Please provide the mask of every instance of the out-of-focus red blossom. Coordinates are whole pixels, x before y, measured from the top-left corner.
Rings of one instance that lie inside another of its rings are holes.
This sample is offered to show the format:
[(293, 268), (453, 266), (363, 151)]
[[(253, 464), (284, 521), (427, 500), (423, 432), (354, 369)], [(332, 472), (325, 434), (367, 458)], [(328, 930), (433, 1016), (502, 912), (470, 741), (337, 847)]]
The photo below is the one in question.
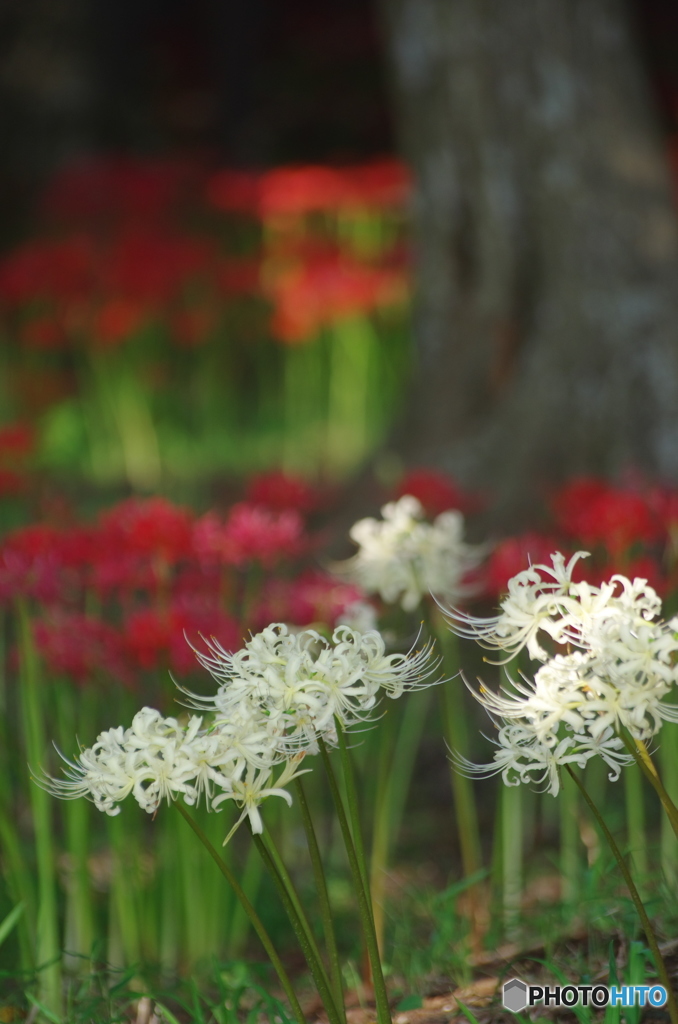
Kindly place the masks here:
[(26, 243), (0, 261), (0, 303), (11, 308), (43, 298), (70, 298), (86, 296), (92, 286), (96, 258), (92, 242), (84, 234), (61, 240), (39, 239)]
[(107, 301), (94, 313), (91, 327), (94, 340), (100, 343), (105, 347), (111, 347), (119, 344), (129, 338), (141, 328), (147, 316), (147, 312), (143, 306), (136, 302), (123, 298), (114, 298)]
[(68, 339), (63, 324), (53, 316), (41, 316), (43, 317), (32, 318), (23, 323), (20, 328), (21, 341), (30, 349), (46, 351), (53, 350), (59, 350), (65, 347)]
[(573, 579), (577, 582), (585, 580), (595, 586), (599, 586), (608, 581), (616, 574), (622, 575), (632, 580), (636, 578), (644, 579), (663, 597), (667, 591), (667, 581), (656, 559), (649, 555), (645, 554), (633, 559), (617, 562), (613, 561), (602, 564), (591, 559), (583, 559), (576, 564), (573, 574)]
[(213, 332), (217, 322), (217, 316), (215, 311), (208, 307), (196, 307), (191, 309), (184, 309), (176, 311), (172, 314), (170, 325), (173, 338), (177, 344), (184, 348), (195, 348), (205, 343)]
[(100, 521), (104, 539), (119, 549), (172, 565), (189, 554), (191, 548), (192, 514), (189, 510), (174, 505), (160, 496), (146, 499), (130, 498), (102, 515)]
[(126, 219), (136, 222), (153, 222), (164, 219), (196, 186), (205, 174), (199, 164), (186, 160), (136, 160), (125, 157), (110, 157), (101, 159), (82, 161), (66, 168), (53, 179), (43, 198), (42, 207), (49, 216), (67, 223), (79, 222), (88, 225), (94, 220), (115, 221)]
[(25, 477), (21, 474), (13, 470), (0, 468), (0, 497), (15, 495), (20, 494), (24, 489), (26, 482)]
[(25, 486), (26, 478), (16, 470), (22, 467), (33, 452), (35, 447), (35, 429), (29, 424), (17, 422), (0, 427), (0, 496), (19, 493)]
[(239, 567), (256, 562), (269, 569), (282, 560), (292, 558), (301, 553), (305, 545), (303, 520), (297, 511), (290, 509), (276, 513), (263, 506), (243, 502), (232, 506), (226, 521), (222, 524), (215, 513), (208, 513), (196, 522), (193, 531), (193, 547), (199, 558), (208, 565), (217, 563)]
[(309, 513), (318, 507), (320, 500), (320, 496), (315, 488), (302, 478), (287, 474), (281, 471), (272, 471), (249, 478), (246, 492), (247, 500), (253, 504), (264, 506), (274, 511), (282, 511), (288, 509), (294, 509), (301, 513)]
[(8, 602), (20, 596), (31, 597), (43, 602), (50, 602), (60, 596), (63, 588), (63, 562), (60, 550), (60, 534), (55, 528), (44, 524), (37, 524), (15, 530), (4, 538), (0, 552), (0, 601)]
[(366, 165), (338, 168), (310, 165), (274, 169), (258, 176), (240, 172), (222, 171), (213, 176), (208, 183), (207, 193), (210, 203), (223, 210), (266, 217), (281, 215), (301, 215), (314, 210), (331, 210), (366, 207), (388, 207), (402, 205), (408, 198), (411, 186), (410, 174), (402, 163), (391, 159), (385, 159)]
[(237, 623), (206, 596), (193, 596), (175, 601), (167, 611), (148, 608), (134, 611), (125, 621), (125, 639), (127, 650), (137, 666), (144, 670), (170, 668), (182, 674), (196, 670), (196, 657), (191, 645), (200, 648), (201, 636), (208, 638), (215, 637), (226, 650), (237, 650), (242, 644)]
[(66, 676), (81, 685), (95, 682), (104, 676), (117, 683), (130, 686), (132, 679), (131, 665), (127, 656), (122, 635), (110, 625), (98, 619), (62, 609), (53, 609), (48, 618), (35, 621), (33, 627), (35, 641), (48, 669), (55, 674)]
[(536, 564), (551, 565), (551, 555), (559, 551), (566, 555), (562, 541), (554, 537), (534, 532), (529, 532), (518, 536), (507, 538), (501, 541), (492, 549), (484, 570), (485, 589), (488, 594), (500, 596), (506, 593), (508, 581), (517, 574)]
[(265, 278), (264, 289), (273, 303), (271, 330), (276, 338), (289, 344), (302, 343), (315, 337), (322, 327), (349, 316), (373, 311), (377, 307), (396, 304), (404, 300), (408, 291), (407, 280), (403, 271), (386, 267), (369, 267), (337, 255), (323, 255), (307, 262), (292, 263), (268, 273)]
[(294, 580), (272, 579), (268, 583), (256, 615), (256, 627), (261, 628), (271, 621), (282, 621), (301, 626), (322, 622), (333, 626), (338, 618), (352, 604), (365, 598), (364, 592), (357, 586), (343, 583), (318, 571), (307, 571)]
[(476, 511), (479, 503), (477, 498), (463, 492), (449, 476), (439, 471), (431, 469), (419, 469), (408, 472), (397, 486), (395, 494), (397, 498), (408, 494), (417, 498), (424, 508), (428, 516), (432, 518), (447, 510), (456, 509), (466, 513)]
[(221, 263), (217, 276), (217, 280), (222, 291), (228, 294), (257, 294), (261, 288), (261, 277), (262, 269), (260, 259), (241, 260), (226, 260)]
[(591, 478), (579, 478), (566, 485), (553, 495), (552, 506), (556, 526), (567, 535), (588, 546), (602, 545), (610, 554), (613, 559), (620, 558), (635, 542), (651, 543), (661, 538), (661, 524), (654, 514), (647, 497), (636, 492), (613, 487), (604, 482)]

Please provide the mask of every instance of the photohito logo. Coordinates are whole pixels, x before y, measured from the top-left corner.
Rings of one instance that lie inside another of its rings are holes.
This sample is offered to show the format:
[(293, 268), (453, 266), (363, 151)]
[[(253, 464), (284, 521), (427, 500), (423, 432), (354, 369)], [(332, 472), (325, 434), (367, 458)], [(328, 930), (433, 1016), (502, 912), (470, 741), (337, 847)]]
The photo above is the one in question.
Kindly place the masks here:
[(667, 991), (663, 985), (628, 985), (618, 986), (588, 985), (544, 986), (530, 985), (515, 977), (503, 985), (503, 1007), (517, 1014), (525, 1009), (536, 1005), (573, 1007), (579, 1005), (601, 1008), (609, 1005), (627, 1007), (663, 1007), (667, 1001)]

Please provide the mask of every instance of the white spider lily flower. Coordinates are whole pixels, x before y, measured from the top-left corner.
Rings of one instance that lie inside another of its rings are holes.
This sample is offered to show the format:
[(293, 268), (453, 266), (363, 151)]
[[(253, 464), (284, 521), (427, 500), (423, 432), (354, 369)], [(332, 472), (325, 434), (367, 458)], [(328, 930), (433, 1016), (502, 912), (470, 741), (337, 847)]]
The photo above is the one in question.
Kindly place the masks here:
[[(531, 659), (547, 661), (550, 654), (539, 644), (538, 633), (542, 630), (558, 643), (567, 638), (568, 620), (563, 621), (562, 616), (572, 584), (572, 572), (578, 560), (587, 556), (587, 552), (579, 551), (565, 564), (564, 556), (559, 552), (552, 555), (552, 566), (536, 564), (509, 579), (507, 596), (501, 601), (499, 615), (488, 618), (479, 618), (457, 608), (445, 609), (445, 616), (454, 634), (476, 640), (482, 646), (507, 652), (506, 662), (526, 647)], [(569, 610), (574, 612), (577, 602), (570, 602)]]
[(131, 728), (124, 730), (120, 727), (101, 733), (93, 747), (82, 751), (75, 761), (67, 760), (66, 779), (43, 779), (38, 781), (53, 794), (68, 799), (84, 796), (92, 800), (97, 808), (112, 816), (119, 814), (118, 804), (131, 794), (147, 813), (154, 813), (162, 799), (172, 800), (180, 793), (193, 803), (197, 792), (193, 784), (196, 774), (190, 750), (201, 721), (192, 719), (187, 731), (183, 730), (173, 718), (165, 719), (155, 709), (144, 708), (135, 717)]
[(263, 823), (259, 809), (262, 802), (269, 797), (276, 796), (285, 800), (288, 806), (292, 806), (292, 798), (285, 788), (292, 780), (302, 774), (306, 773), (310, 769), (300, 770), (298, 766), (305, 755), (301, 753), (291, 758), (285, 765), (273, 786), (269, 785), (273, 769), (260, 770), (249, 764), (231, 780), (230, 787), (211, 801), (212, 809), (216, 809), (219, 805), (228, 800), (233, 800), (237, 806), (242, 808), (242, 813), (225, 838), (223, 845), (227, 844), (245, 818), (249, 818), (250, 827), (253, 834), (263, 834)]
[(377, 593), (387, 603), (399, 603), (404, 610), (412, 612), (429, 593), (442, 600), (457, 600), (470, 592), (465, 577), (479, 565), (485, 553), (485, 548), (469, 545), (463, 540), (464, 520), (459, 511), (442, 512), (431, 524), (424, 521), (424, 510), (420, 502), (411, 495), (405, 495), (397, 501), (388, 503), (381, 509), (382, 519), (366, 518), (354, 523), (349, 535), (360, 549), (351, 559), (333, 566), (338, 574), (358, 584), (368, 593)]
[(218, 725), (230, 722), (235, 715), (252, 722), (252, 727), (269, 737), (275, 750), (284, 754), (303, 750), (316, 754), (319, 737), (329, 744), (336, 744), (336, 721), (345, 729), (374, 717), (380, 692), (395, 698), (407, 690), (420, 688), (436, 666), (430, 660), (431, 644), (424, 645), (420, 651), (387, 655), (384, 640), (377, 631), (360, 632), (345, 625), (337, 626), (330, 642), (313, 629), (290, 634), (286, 624), (278, 623), (268, 627), (249, 641), (242, 650), (233, 654), (225, 651), (214, 639), (205, 641), (209, 652), (196, 652), (199, 660), (221, 684), (213, 697), (189, 696), (196, 707), (215, 711)]
[(98, 809), (113, 817), (120, 812), (118, 804), (132, 792), (136, 780), (124, 747), (124, 731), (121, 726), (100, 733), (92, 748), (84, 749), (73, 762), (56, 749), (68, 767), (64, 771), (66, 778), (54, 779), (48, 776), (34, 777), (37, 784), (59, 798), (65, 799), (90, 798)]
[[(664, 721), (678, 722), (678, 706), (664, 701), (678, 679), (678, 620), (660, 621), (661, 601), (646, 580), (615, 576), (599, 587), (571, 581), (571, 570), (577, 556), (565, 566), (563, 556), (553, 555), (553, 572), (540, 565), (513, 578), (500, 615), (479, 625), (467, 615), (462, 628), (466, 633), (479, 632), (482, 643), (515, 652), (524, 646), (535, 659), (543, 662), (532, 681), (524, 675), (496, 694), (483, 685), (473, 694), (493, 718), (500, 718), (499, 745), (493, 764), (475, 767), (457, 757), (457, 764), (468, 773), (502, 772), (507, 784), (530, 780), (538, 773), (551, 792), (557, 791), (557, 765), (573, 762), (579, 765), (597, 754), (609, 765), (611, 780), (618, 777), (622, 766), (631, 762), (619, 733), (625, 729), (637, 741), (645, 741), (657, 733)], [(549, 656), (536, 639), (540, 630), (559, 643), (567, 642), (568, 653)], [(514, 612), (521, 599), (523, 619)]]
[(527, 782), (535, 783), (554, 796), (558, 794), (560, 786), (558, 766), (571, 764), (583, 767), (592, 753), (578, 747), (575, 737), (569, 734), (554, 744), (540, 741), (531, 727), (523, 723), (511, 723), (500, 726), (495, 744), (497, 748), (491, 763), (477, 766), (460, 755), (453, 752), (453, 762), (462, 773), (471, 776), (487, 777), (500, 774), (505, 785), (514, 786)]

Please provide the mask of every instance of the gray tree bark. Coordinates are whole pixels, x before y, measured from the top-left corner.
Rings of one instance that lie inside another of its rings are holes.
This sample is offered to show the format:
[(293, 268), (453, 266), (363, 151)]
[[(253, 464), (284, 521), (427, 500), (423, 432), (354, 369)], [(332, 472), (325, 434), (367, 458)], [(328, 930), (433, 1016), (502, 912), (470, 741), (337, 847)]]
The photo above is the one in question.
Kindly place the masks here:
[(678, 239), (664, 154), (624, 0), (379, 0), (392, 74), (403, 151), (414, 172), (417, 377), (401, 445), (407, 461), (447, 468), (466, 484), (487, 486), (498, 496), (492, 519), (509, 527), (524, 519), (543, 485), (582, 471), (613, 476), (630, 466), (666, 480), (678, 480)]

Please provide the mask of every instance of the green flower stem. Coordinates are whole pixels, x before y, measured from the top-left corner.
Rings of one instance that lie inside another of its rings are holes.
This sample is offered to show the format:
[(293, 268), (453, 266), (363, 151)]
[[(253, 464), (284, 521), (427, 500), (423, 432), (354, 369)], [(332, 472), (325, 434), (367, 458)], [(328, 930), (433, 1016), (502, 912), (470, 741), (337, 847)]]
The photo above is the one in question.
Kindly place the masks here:
[[(56, 862), (53, 839), (52, 802), (47, 792), (38, 785), (31, 785), (30, 798), (35, 836), (38, 876), (38, 903), (36, 960), (40, 975), (39, 989), (40, 999), (49, 1010), (59, 1016), (62, 1011), (61, 951), (59, 940), (56, 883)], [(21, 698), (26, 747), (29, 763), (36, 772), (44, 765), (46, 747), (42, 709), (45, 691), (40, 688), (38, 655), (33, 642), (31, 623), (28, 608), (21, 599), (17, 604), (21, 666)]]
[(560, 870), (562, 881), (562, 893), (564, 901), (570, 905), (576, 904), (579, 896), (580, 874), (579, 867), (580, 855), (580, 840), (578, 820), (578, 795), (577, 790), (568, 776), (563, 776), (559, 809), (560, 813), (559, 830), (560, 852)]
[[(323, 959), (309, 921), (291, 877), (285, 865), (281, 855), (268, 829), (260, 838), (281, 882), (285, 887), (287, 895), (292, 905), (306, 936), (306, 940), (319, 964), (323, 966)], [(326, 976), (326, 981), (329, 986), (329, 980)]]
[(582, 782), (569, 765), (565, 765), (568, 775), (573, 779), (594, 816), (615, 858), (624, 879), (641, 922), (649, 945), (655, 961), (655, 965), (660, 979), (667, 992), (669, 1013), (672, 1024), (678, 1024), (678, 1006), (665, 963), (659, 948), (655, 933), (632, 877), (620, 851), (602, 816), (593, 802)]
[(501, 794), (502, 862), (502, 883), (504, 923), (508, 934), (513, 934), (517, 925), (520, 911), (523, 877), (523, 806), (522, 802), (523, 796), (520, 786), (503, 786)]
[(138, 851), (135, 824), (128, 816), (117, 815), (106, 818), (112, 857), (112, 872), (110, 894), (110, 908), (117, 926), (111, 930), (119, 945), (118, 958), (122, 957), (122, 966), (131, 966), (139, 963), (140, 957), (139, 927), (138, 910), (135, 899), (137, 888), (134, 875)]
[(297, 777), (293, 782), (305, 832), (319, 904), (329, 962), (331, 982), (337, 1007), (345, 1020), (344, 1005), (343, 982), (331, 908), (324, 869), (315, 830), (301, 779)]
[(397, 705), (388, 708), (381, 734), (381, 746), (379, 760), (379, 779), (375, 804), (375, 814), (370, 866), (370, 884), (373, 914), (379, 949), (383, 953), (385, 881), (390, 852), (399, 832), (411, 783), (415, 762), (432, 696), (430, 688), (408, 699), (402, 715), (397, 735), (393, 736), (398, 717)]
[[(242, 876), (242, 888), (250, 902), (254, 904), (260, 887), (263, 873), (263, 866), (260, 858), (254, 847), (250, 845), (247, 855)], [(238, 904), (233, 907), (229, 933), (229, 947), (231, 955), (239, 955), (242, 951), (246, 941), (249, 924), (247, 916), (242, 906)]]
[(219, 854), (200, 827), (179, 801), (175, 801), (174, 805), (182, 816), (193, 830), (231, 887), (248, 917), (262, 944), (279, 978), (298, 1024), (306, 1024), (304, 1015), (281, 960), (262, 922), (229, 867)]
[(628, 751), (634, 758), (644, 774), (657, 793), (677, 837), (678, 837), (678, 809), (664, 787), (643, 741), (632, 739), (625, 731), (621, 733), (621, 737)]
[[(670, 798), (674, 804), (678, 796), (678, 725), (671, 722), (665, 722), (662, 728), (664, 737), (659, 753), (662, 769), (663, 783)], [(663, 815), (661, 822), (661, 864), (664, 875), (669, 886), (673, 892), (678, 891), (678, 842), (668, 815)]]
[[(342, 1024), (342, 1019), (336, 1006), (327, 975), (320, 959), (316, 944), (310, 933), (309, 927), (302, 910), (300, 915), (297, 908), (301, 909), (296, 893), (292, 896), (291, 880), (289, 889), (284, 879), (280, 874), (275, 862), (260, 835), (252, 833), (252, 839), (274, 883), (313, 977), (317, 989), (331, 1024)], [(286, 873), (288, 881), (290, 876)]]
[[(463, 756), (468, 753), (467, 712), (464, 702), (465, 688), (459, 679), (460, 665), (458, 641), (455, 635), (443, 627), (442, 622), (433, 627), (433, 633), (437, 636), (444, 659), (444, 669), (447, 680), (441, 684), (443, 705), (445, 737), (450, 748)], [(482, 852), (473, 781), (451, 766), (451, 781), (463, 870), (466, 878), (482, 869)]]
[[(319, 747), (337, 813), (352, 876), (365, 941), (371, 969), (379, 1024), (391, 1024), (391, 1017), (373, 920), (369, 893), (366, 887), (352, 836), (351, 830), (327, 748), (323, 739), (319, 737)], [(351, 798), (348, 794), (349, 812), (353, 819), (354, 835), (359, 829), (357, 814), (357, 802), (351, 804)], [(338, 731), (341, 743), (342, 732), (339, 726)], [(347, 761), (348, 755), (344, 742)], [(347, 780), (347, 794), (349, 789)]]
[[(624, 773), (624, 781), (627, 833), (627, 848), (630, 853), (632, 863), (636, 876), (641, 880), (646, 878), (648, 869), (648, 847), (646, 829), (642, 771), (637, 763), (627, 767)], [(642, 881), (639, 889), (642, 893)]]
[(346, 736), (339, 722), (335, 720), (341, 762), (347, 800), (349, 825), (365, 892), (367, 896), (371, 915), (372, 908), (367, 861), (360, 823), (359, 804), (353, 766), (346, 741)]

